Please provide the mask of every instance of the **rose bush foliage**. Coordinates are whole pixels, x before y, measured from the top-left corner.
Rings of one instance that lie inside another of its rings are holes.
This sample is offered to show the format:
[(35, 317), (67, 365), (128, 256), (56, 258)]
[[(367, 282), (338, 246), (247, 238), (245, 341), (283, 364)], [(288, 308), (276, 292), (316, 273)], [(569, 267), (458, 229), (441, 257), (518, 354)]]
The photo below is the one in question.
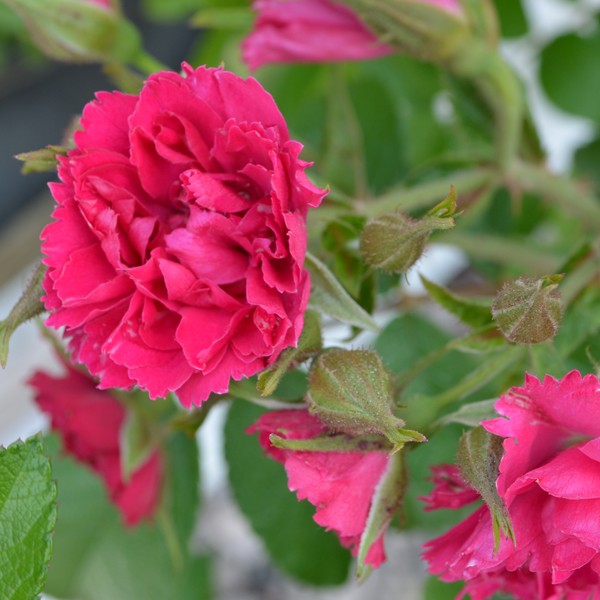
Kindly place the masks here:
[(252, 375), (273, 362), (284, 348), (297, 344), (310, 287), (309, 275), (303, 268), (307, 239), (305, 221), (309, 207), (317, 206), (326, 192), (311, 184), (304, 172), (308, 164), (298, 157), (303, 146), (289, 137), (287, 126), (271, 96), (252, 78), (245, 80), (223, 69), (183, 66), (183, 75), (162, 71), (149, 77), (139, 95), (103, 92), (85, 107), (73, 149), (59, 161), (60, 182), (50, 186), (58, 205), (42, 235), (46, 270), (44, 303), (51, 314), (46, 324), (65, 330), (74, 361), (86, 364), (103, 388), (140, 386), (154, 399), (175, 391), (183, 405), (201, 404), (211, 392), (226, 393), (230, 380)]
[[(524, 386), (512, 388), (496, 402), (495, 407), (500, 417), (481, 423), (489, 432), (505, 438), (496, 487), (509, 512), (517, 544), (503, 537), (496, 553), (490, 512), (485, 505), (447, 533), (427, 543), (424, 555), (429, 564), (429, 570), (445, 581), (467, 580), (461, 597), (468, 593), (475, 600), (487, 599), (497, 592), (511, 593), (518, 598), (560, 599), (580, 600), (600, 597), (600, 411), (600, 382), (595, 375), (582, 376), (574, 370), (559, 381), (547, 375), (542, 381), (527, 374)], [(477, 498), (477, 494), (462, 480), (456, 470), (441, 469), (436, 473), (436, 490), (427, 500), (433, 508), (457, 508)]]

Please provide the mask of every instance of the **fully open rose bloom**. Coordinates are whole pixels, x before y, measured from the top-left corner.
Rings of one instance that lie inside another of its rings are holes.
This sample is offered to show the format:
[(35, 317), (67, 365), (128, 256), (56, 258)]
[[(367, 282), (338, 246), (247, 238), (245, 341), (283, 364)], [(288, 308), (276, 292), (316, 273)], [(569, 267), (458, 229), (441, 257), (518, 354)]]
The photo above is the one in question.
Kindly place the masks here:
[(66, 374), (60, 377), (55, 377), (39, 371), (27, 382), (35, 389), (35, 400), (42, 411), (49, 415), (53, 429), (59, 432), (66, 451), (79, 461), (88, 466), (102, 478), (112, 501), (118, 508), (126, 525), (136, 525), (140, 520), (152, 517), (159, 503), (163, 476), (163, 466), (161, 454), (157, 449), (124, 481), (121, 468), (120, 429), (126, 417), (126, 410), (109, 392), (96, 389), (95, 383), (92, 379), (65, 362)]
[[(431, 571), (445, 581), (467, 580), (467, 585), (460, 597), (467, 593), (475, 600), (482, 600), (501, 590), (522, 599), (587, 600), (600, 597), (600, 383), (597, 377), (572, 371), (559, 381), (547, 375), (542, 382), (527, 374), (524, 386), (513, 388), (499, 399), (495, 406), (501, 417), (481, 423), (488, 431), (504, 438), (503, 451), (496, 487), (509, 512), (517, 545), (502, 537), (499, 549), (495, 554), (490, 512), (486, 506), (481, 507), (467, 519), (444, 535), (427, 543), (424, 555)], [(436, 490), (429, 499), (434, 508), (446, 507), (454, 508), (465, 503), (456, 500), (457, 495), (469, 502), (468, 487), (455, 471), (447, 471), (444, 478), (437, 474)], [(449, 499), (453, 494), (439, 493), (452, 487), (456, 491), (454, 505)]]
[(283, 349), (297, 343), (311, 284), (303, 265), (306, 249), (306, 217), (309, 206), (317, 206), (325, 193), (311, 184), (303, 171), (309, 165), (298, 158), (302, 146), (289, 138), (287, 127), (271, 96), (253, 79), (244, 80), (225, 70), (184, 65), (184, 75), (164, 71), (150, 76), (138, 96), (104, 92), (84, 108), (81, 130), (75, 134), (75, 148), (59, 161), (61, 183), (50, 186), (58, 205), (42, 235), (47, 271), (44, 283), (50, 327), (64, 327), (75, 361), (85, 363), (103, 388), (140, 386), (155, 399), (175, 390), (184, 406), (202, 403), (211, 392), (226, 393), (230, 379), (253, 375), (275, 360)]
[[(265, 64), (274, 63), (309, 62), (324, 62), (371, 59), (391, 53), (392, 49), (380, 41), (346, 5), (332, 0), (255, 0), (252, 6), (258, 14), (253, 32), (243, 41), (243, 59), (253, 70)], [(430, 4), (451, 12), (460, 13), (459, 0), (422, 0), (423, 3)]]
[[(269, 437), (272, 433), (289, 440), (305, 440), (324, 434), (327, 430), (318, 418), (310, 414), (307, 409), (274, 411), (262, 415), (258, 421), (248, 429), (248, 433), (258, 432), (261, 445), (268, 455), (284, 464), (290, 490), (295, 491), (300, 500), (306, 499), (317, 508), (314, 519), (319, 525), (336, 533), (343, 545), (350, 548), (355, 555), (358, 551), (376, 489), (386, 472), (390, 461), (389, 450), (365, 452), (326, 452), (289, 450), (276, 448), (271, 443)], [(383, 532), (371, 545), (364, 561), (376, 569), (385, 559)]]

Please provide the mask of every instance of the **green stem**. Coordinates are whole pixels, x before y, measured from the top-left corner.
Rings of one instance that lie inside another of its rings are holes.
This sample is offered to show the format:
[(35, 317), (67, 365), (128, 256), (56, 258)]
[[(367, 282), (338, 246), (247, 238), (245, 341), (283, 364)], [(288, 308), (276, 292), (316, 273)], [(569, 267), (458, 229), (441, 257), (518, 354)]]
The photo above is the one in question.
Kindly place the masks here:
[(524, 117), (524, 101), (521, 86), (511, 67), (505, 62), (496, 49), (489, 46), (481, 40), (473, 38), (463, 45), (459, 50), (447, 63), (448, 68), (455, 74), (472, 82), (493, 112), (495, 127), (496, 158), (501, 171), (507, 172), (517, 154), (521, 139)]
[(160, 71), (168, 71), (172, 69), (149, 54), (142, 50), (140, 50), (131, 60), (131, 65), (146, 75), (150, 75)]
[(470, 255), (478, 259), (489, 260), (505, 265), (515, 265), (532, 275), (545, 275), (555, 272), (560, 266), (562, 260), (560, 256), (555, 256), (546, 251), (532, 248), (530, 244), (487, 234), (475, 234), (460, 232), (455, 229), (437, 234), (435, 238), (436, 242), (452, 244), (460, 248)]
[(171, 516), (167, 511), (165, 507), (161, 506), (157, 512), (157, 519), (164, 536), (167, 547), (175, 572), (180, 573), (182, 572), (185, 566), (185, 559), (183, 550)]
[(431, 182), (424, 183), (409, 189), (403, 188), (393, 189), (376, 199), (362, 202), (356, 207), (358, 212), (368, 217), (373, 218), (397, 210), (408, 211), (431, 207), (447, 196), (452, 185), (454, 186), (459, 195), (473, 192), (482, 188), (491, 187), (495, 185), (498, 179), (496, 175), (491, 169), (480, 167), (458, 172)]
[(573, 180), (553, 174), (542, 167), (516, 162), (508, 173), (509, 185), (517, 186), (521, 191), (537, 194), (544, 200), (559, 207), (565, 211), (580, 219), (583, 226), (588, 229), (600, 229), (600, 205), (597, 198), (582, 191)]
[(595, 254), (593, 254), (585, 260), (575, 269), (567, 274), (560, 286), (560, 290), (563, 302), (565, 306), (569, 306), (573, 301), (586, 286), (592, 280), (600, 274), (600, 265)]

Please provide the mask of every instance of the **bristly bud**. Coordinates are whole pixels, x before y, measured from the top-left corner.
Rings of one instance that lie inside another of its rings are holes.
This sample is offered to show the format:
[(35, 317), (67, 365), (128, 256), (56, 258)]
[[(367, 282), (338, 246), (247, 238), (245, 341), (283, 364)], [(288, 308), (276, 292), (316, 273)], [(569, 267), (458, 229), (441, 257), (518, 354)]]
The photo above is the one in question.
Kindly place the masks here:
[(425, 437), (419, 432), (403, 429), (404, 421), (394, 416), (391, 409), (393, 399), (390, 375), (375, 352), (366, 350), (345, 350), (335, 348), (322, 353), (313, 364), (309, 377), (309, 391), (308, 398), (311, 412), (317, 415), (321, 421), (334, 431), (355, 435), (379, 434), (385, 436), (393, 445), (395, 450), (400, 449), (406, 442), (425, 441)]
[(404, 273), (420, 258), (433, 231), (438, 230), (449, 229), (454, 226), (454, 218), (457, 214), (457, 196), (456, 191), (452, 185), (449, 195), (440, 203), (433, 208), (421, 219), (414, 219), (401, 213), (394, 213), (381, 216), (367, 223), (361, 237), (361, 249), (367, 263), (375, 268), (396, 273)]
[(523, 276), (512, 282), (507, 282), (496, 296), (492, 305), (492, 315), (498, 327), (507, 339), (513, 343), (524, 344), (539, 343), (553, 338), (557, 333), (562, 316), (563, 309), (560, 292), (556, 288), (564, 276), (559, 274), (538, 278)]

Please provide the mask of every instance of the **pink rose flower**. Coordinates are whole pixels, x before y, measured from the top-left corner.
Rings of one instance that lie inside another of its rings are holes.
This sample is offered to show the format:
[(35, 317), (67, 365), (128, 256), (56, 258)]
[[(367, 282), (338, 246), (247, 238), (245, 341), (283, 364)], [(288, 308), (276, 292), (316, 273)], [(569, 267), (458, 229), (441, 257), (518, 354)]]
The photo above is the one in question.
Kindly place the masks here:
[[(306, 499), (317, 508), (314, 519), (320, 526), (335, 532), (344, 546), (350, 548), (353, 554), (357, 554), (377, 486), (386, 472), (389, 461), (389, 451), (353, 452), (324, 452), (283, 450), (271, 445), (269, 437), (273, 432), (286, 439), (295, 440), (310, 439), (328, 432), (320, 420), (305, 409), (276, 411), (264, 414), (248, 429), (248, 433), (258, 432), (260, 444), (269, 456), (284, 464), (288, 479), (289, 490), (296, 492), (299, 500)], [(385, 559), (383, 532), (369, 547), (365, 562), (377, 569)]]
[(160, 451), (155, 451), (131, 475), (128, 481), (124, 480), (121, 469), (120, 430), (126, 416), (125, 408), (108, 392), (96, 389), (95, 383), (92, 379), (65, 362), (66, 376), (54, 377), (39, 371), (35, 373), (27, 383), (35, 389), (35, 399), (41, 410), (50, 416), (52, 428), (61, 435), (65, 450), (80, 462), (86, 465), (102, 478), (110, 498), (117, 507), (125, 524), (131, 526), (152, 517), (160, 499), (163, 474), (163, 463)]
[(375, 36), (348, 7), (329, 0), (254, 0), (253, 7), (258, 14), (253, 32), (244, 41), (242, 45), (244, 60), (251, 69), (256, 69), (265, 64), (274, 63), (307, 62), (325, 62), (369, 59), (392, 53), (391, 48), (379, 42)]
[(102, 92), (83, 110), (82, 131), (75, 132), (75, 148), (59, 162), (60, 183), (50, 185), (58, 205), (53, 214), (55, 220), (42, 231), (46, 271), (44, 306), (51, 312), (47, 325), (65, 328), (75, 362), (84, 363), (100, 381), (100, 388), (140, 386), (154, 399), (175, 391), (186, 407), (203, 402), (211, 392), (226, 393), (230, 380), (253, 375), (274, 361), (283, 349), (297, 343), (310, 290), (309, 276), (303, 268), (307, 242), (306, 221), (308, 207), (317, 206), (326, 192), (311, 184), (304, 172), (308, 164), (298, 158), (302, 145), (290, 139), (287, 127), (271, 96), (253, 79), (244, 80), (225, 70), (183, 65), (184, 75), (164, 71), (150, 76), (139, 96)]
[[(429, 570), (445, 581), (467, 580), (467, 584), (459, 598), (468, 593), (475, 600), (487, 599), (499, 590), (524, 599), (581, 600), (600, 597), (600, 437), (600, 384), (597, 377), (573, 371), (559, 381), (547, 375), (542, 382), (527, 374), (524, 386), (513, 388), (499, 399), (495, 406), (501, 417), (481, 423), (488, 431), (505, 439), (496, 487), (509, 512), (516, 539), (516, 545), (502, 536), (498, 552), (494, 554), (491, 516), (487, 507), (483, 506), (448, 533), (427, 543), (424, 556), (429, 563)], [(438, 490), (429, 499), (436, 498), (438, 506), (455, 507), (450, 500), (444, 501)], [(464, 494), (464, 486), (457, 491)]]

